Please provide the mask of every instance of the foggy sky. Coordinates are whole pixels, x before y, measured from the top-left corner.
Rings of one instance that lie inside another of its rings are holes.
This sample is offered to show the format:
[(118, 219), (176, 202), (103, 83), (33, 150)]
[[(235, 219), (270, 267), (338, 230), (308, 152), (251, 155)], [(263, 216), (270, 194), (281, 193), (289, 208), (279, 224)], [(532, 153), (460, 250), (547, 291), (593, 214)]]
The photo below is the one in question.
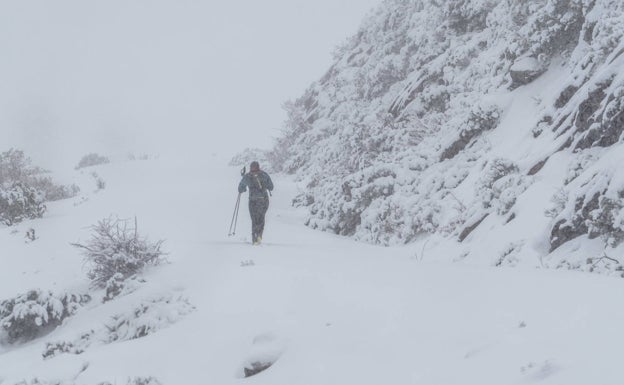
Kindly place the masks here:
[(246, 147), (268, 147), (285, 117), (281, 107), (283, 102), (298, 96), (330, 66), (332, 49), (356, 31), (364, 15), (381, 0), (241, 0), (237, 1), (161, 0), (0, 0), (0, 152), (12, 147), (24, 148), (34, 160), (45, 164), (76, 163), (80, 155), (93, 150), (119, 157), (129, 152), (172, 153), (221, 153), (229, 156)]

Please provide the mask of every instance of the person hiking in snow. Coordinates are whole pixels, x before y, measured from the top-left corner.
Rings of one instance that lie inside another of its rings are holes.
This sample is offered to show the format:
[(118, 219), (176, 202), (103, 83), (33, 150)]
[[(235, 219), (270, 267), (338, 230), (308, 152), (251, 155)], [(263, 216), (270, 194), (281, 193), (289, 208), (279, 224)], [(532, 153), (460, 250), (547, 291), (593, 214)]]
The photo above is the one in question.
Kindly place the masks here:
[(249, 209), (252, 222), (252, 241), (255, 246), (261, 243), (265, 222), (265, 215), (269, 206), (269, 192), (273, 191), (274, 185), (269, 175), (260, 169), (258, 161), (253, 161), (250, 165), (250, 172), (245, 174), (239, 184), (238, 189), (240, 194), (244, 193), (249, 187)]

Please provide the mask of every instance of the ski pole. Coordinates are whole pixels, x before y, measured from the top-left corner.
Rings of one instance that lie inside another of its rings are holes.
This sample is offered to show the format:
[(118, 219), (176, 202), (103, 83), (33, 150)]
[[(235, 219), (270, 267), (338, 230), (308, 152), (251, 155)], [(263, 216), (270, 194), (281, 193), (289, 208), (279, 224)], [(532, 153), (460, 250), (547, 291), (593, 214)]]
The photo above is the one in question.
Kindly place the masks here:
[(239, 196), (236, 209), (236, 213), (234, 227), (233, 234), (234, 236), (236, 231), (238, 219), (240, 208), (240, 193)]
[(231, 236), (235, 235), (237, 220), (239, 209), (240, 203), (241, 193), (239, 193), (236, 201), (233, 215), (230, 227), (228, 236)]

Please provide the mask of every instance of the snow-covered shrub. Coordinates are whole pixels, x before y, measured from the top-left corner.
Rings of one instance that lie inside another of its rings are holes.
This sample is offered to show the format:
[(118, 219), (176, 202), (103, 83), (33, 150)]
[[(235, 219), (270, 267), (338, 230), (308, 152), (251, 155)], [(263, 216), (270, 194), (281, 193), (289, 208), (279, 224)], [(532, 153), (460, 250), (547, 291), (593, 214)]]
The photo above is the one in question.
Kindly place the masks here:
[(313, 216), (309, 219), (307, 224), (313, 228), (330, 229), (337, 234), (346, 235), (354, 235), (361, 222), (361, 214), (379, 197), (392, 195), (394, 191), (394, 172), (389, 168), (372, 168), (353, 175), (339, 185), (333, 185), (327, 193), (332, 194), (334, 199), (315, 202), (311, 205), (310, 211)]
[(135, 275), (128, 277), (124, 277), (124, 275), (120, 273), (115, 273), (107, 282), (105, 288), (105, 295), (102, 302), (107, 302), (119, 296), (128, 294), (133, 292), (137, 289), (140, 284), (145, 282), (143, 279)]
[(568, 184), (576, 178), (583, 173), (583, 172), (587, 167), (589, 165), (595, 161), (595, 157), (590, 154), (584, 154), (577, 157), (569, 164), (566, 178), (564, 184)]
[(68, 185), (57, 185), (52, 181), (51, 177), (46, 177), (42, 176), (34, 178), (31, 183), (32, 187), (39, 191), (41, 191), (46, 201), (55, 201), (72, 198), (76, 196), (80, 192), (80, 188), (76, 184)]
[(0, 302), (0, 324), (6, 335), (7, 342), (11, 343), (31, 340), (53, 329), (61, 324), (64, 319), (75, 314), (79, 308), (91, 299), (89, 295), (65, 293), (60, 295), (56, 295), (50, 291), (32, 290), (16, 297)]
[(144, 153), (137, 155), (131, 152), (127, 154), (126, 159), (129, 161), (138, 161), (136, 160), (144, 161), (152, 159), (158, 159), (160, 155), (152, 155), (145, 153)]
[(37, 167), (33, 166), (31, 161), (22, 151), (12, 149), (0, 154), (0, 223), (10, 226), (26, 219), (31, 219), (40, 218), (44, 213), (46, 209), (44, 192), (33, 185), (37, 175), (41, 174), (43, 170)]
[(163, 240), (152, 242), (138, 233), (137, 223), (135, 218), (134, 226), (130, 225), (128, 220), (105, 218), (92, 227), (93, 233), (90, 240), (84, 244), (76, 243), (72, 245), (81, 249), (88, 268), (87, 276), (91, 279), (93, 286), (100, 288), (105, 288), (110, 280), (118, 274), (124, 279), (140, 273), (148, 266), (157, 265), (164, 261), (164, 253), (161, 249)]
[(230, 160), (229, 165), (231, 166), (244, 167), (248, 167), (252, 161), (258, 161), (262, 169), (269, 172), (273, 172), (272, 164), (267, 159), (267, 151), (265, 150), (253, 148), (247, 148), (240, 153), (236, 155)]
[(130, 340), (144, 337), (170, 326), (195, 310), (195, 308), (186, 297), (180, 296), (166, 295), (145, 300), (127, 312), (114, 315), (100, 327), (81, 334), (75, 340), (48, 342), (42, 354), (44, 358), (51, 358), (63, 353), (80, 355), (92, 346)]
[(623, 173), (616, 168), (604, 169), (600, 172), (592, 173), (580, 180), (575, 180), (568, 191), (569, 197), (564, 208), (556, 218), (550, 235), (551, 249), (555, 249), (564, 243), (585, 233), (591, 238), (603, 237), (607, 246), (615, 247), (624, 241), (624, 190)]
[[(77, 375), (74, 375), (72, 379), (66, 380), (47, 380), (41, 379), (36, 377), (29, 380), (23, 380), (14, 384), (15, 385), (84, 385), (84, 382), (76, 382)], [(129, 377), (124, 385), (163, 385), (154, 377)], [(120, 383), (116, 381), (113, 384), (113, 382), (103, 381), (105, 382), (98, 382), (97, 385), (116, 385)], [(87, 367), (83, 367), (82, 371), (86, 370), (88, 366), (86, 363)]]
[(19, 181), (20, 182), (25, 182), (37, 175), (44, 173), (44, 170), (38, 167), (32, 165), (31, 159), (27, 157), (23, 151), (14, 149), (11, 149), (0, 154), (0, 184), (11, 183)]
[(44, 175), (45, 171), (38, 167), (32, 165), (32, 161), (20, 150), (11, 149), (0, 154), (0, 223), (10, 226), (27, 219), (41, 218), (46, 209), (44, 202), (74, 197), (80, 189), (76, 185), (64, 186), (55, 184), (50, 177)]
[(0, 223), (10, 226), (27, 219), (41, 218), (47, 209), (44, 203), (44, 198), (41, 192), (20, 182), (15, 182), (7, 187), (0, 185)]
[(521, 251), (523, 246), (524, 246), (524, 242), (514, 242), (507, 245), (495, 262), (494, 265), (498, 267), (503, 266), (515, 266), (519, 260), (518, 255)]
[(463, 34), (468, 32), (481, 31), (486, 28), (486, 20), (489, 13), (497, 2), (493, 0), (447, 0), (447, 7), (449, 28), (458, 33)]
[(94, 153), (90, 153), (82, 157), (78, 163), (75, 168), (77, 170), (83, 168), (89, 167), (106, 164), (110, 163), (110, 159), (104, 156)]
[(94, 180), (96, 187), (96, 192), (97, 192), (106, 188), (106, 183), (104, 179), (95, 172), (92, 172), (91, 175)]
[(552, 201), (553, 206), (545, 211), (545, 216), (552, 218), (556, 218), (564, 210), (568, 200), (568, 192), (562, 188), (557, 191), (551, 198), (551, 203)]
[(105, 326), (106, 330), (106, 339), (107, 343), (130, 340), (140, 338), (154, 333), (177, 322), (183, 317), (195, 310), (195, 307), (189, 302), (187, 298), (179, 296), (163, 296), (144, 301), (129, 312), (115, 315), (111, 319)]
[(624, 78), (614, 79), (616, 74), (596, 84), (594, 89), (590, 92), (585, 100), (581, 104), (581, 113), (578, 114), (574, 124), (579, 134), (576, 145), (576, 149), (586, 149), (592, 147), (607, 147), (620, 141), (624, 128)]
[(93, 338), (95, 331), (91, 330), (91, 331), (81, 334), (80, 337), (73, 341), (67, 341), (47, 342), (42, 357), (46, 359), (54, 357), (60, 354), (72, 354), (76, 355), (81, 354), (89, 347)]
[(501, 158), (497, 158), (488, 162), (476, 187), (476, 194), (480, 199), (483, 207), (487, 209), (491, 208), (495, 209), (498, 214), (503, 215), (507, 213), (515, 203), (518, 196), (525, 191), (529, 183), (528, 179), (524, 176), (519, 174), (519, 170), (518, 166), (509, 160)]
[(126, 385), (162, 385), (162, 383), (155, 378), (150, 376), (151, 377), (139, 377), (129, 378), (127, 382), (126, 381)]
[(464, 123), (460, 127), (459, 138), (443, 151), (441, 156), (441, 160), (451, 159), (457, 155), (460, 151), (464, 150), (471, 141), (482, 133), (493, 129), (498, 125), (500, 118), (500, 113), (499, 108), (493, 105), (481, 106), (480, 105), (472, 109)]
[(75, 382), (71, 381), (53, 380), (46, 380), (35, 377), (29, 380), (23, 380), (19, 382), (15, 383), (15, 385), (76, 385)]

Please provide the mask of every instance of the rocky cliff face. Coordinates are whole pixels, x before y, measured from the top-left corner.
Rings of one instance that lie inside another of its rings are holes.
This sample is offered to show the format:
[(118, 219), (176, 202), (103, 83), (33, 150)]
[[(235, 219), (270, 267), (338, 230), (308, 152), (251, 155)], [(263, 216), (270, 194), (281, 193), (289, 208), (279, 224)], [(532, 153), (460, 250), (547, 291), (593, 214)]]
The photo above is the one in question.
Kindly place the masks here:
[(362, 25), (358, 33), (336, 50), (334, 65), (297, 100), (286, 105), (289, 115), (283, 135), (269, 155), (275, 169), (295, 174), (302, 182), (302, 193), (294, 202), (309, 208), (308, 226), (384, 245), (416, 242), (431, 234), (452, 259), (472, 258), (496, 265), (535, 264), (619, 273), (624, 229), (624, 148), (621, 140), (624, 129), (624, 2), (613, 0), (386, 0)]

